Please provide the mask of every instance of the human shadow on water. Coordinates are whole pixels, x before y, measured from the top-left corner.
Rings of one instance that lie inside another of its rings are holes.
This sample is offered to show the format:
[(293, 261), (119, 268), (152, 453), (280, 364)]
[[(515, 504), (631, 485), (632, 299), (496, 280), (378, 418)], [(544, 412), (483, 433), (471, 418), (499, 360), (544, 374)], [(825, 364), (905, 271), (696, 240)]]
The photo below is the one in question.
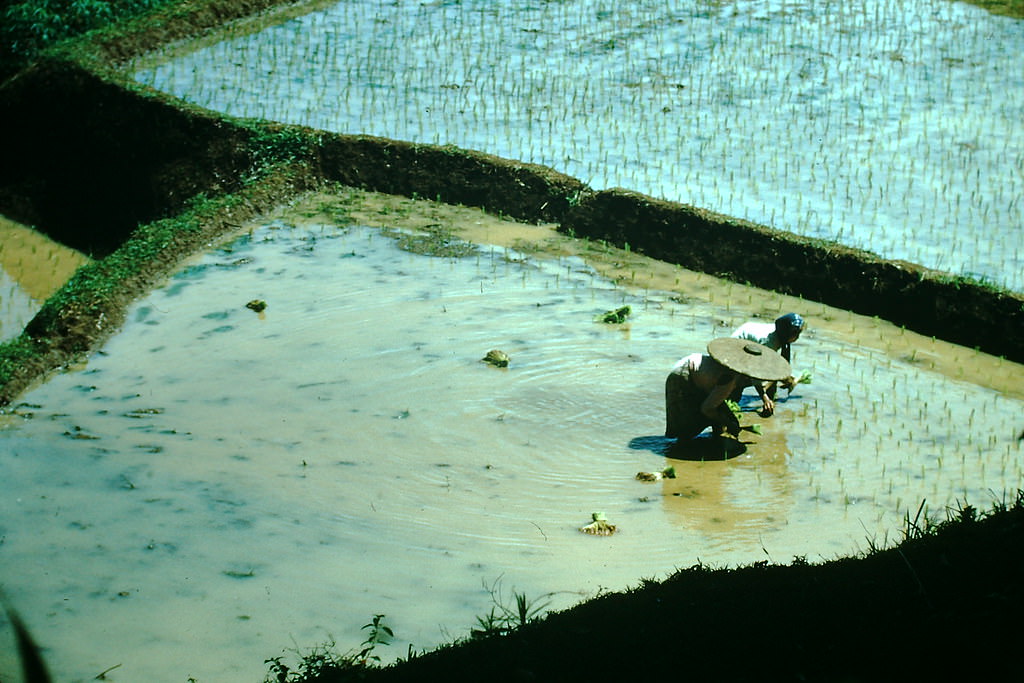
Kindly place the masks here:
[(635, 450), (648, 450), (660, 456), (679, 460), (694, 461), (722, 461), (732, 459), (746, 452), (747, 448), (745, 443), (731, 438), (714, 436), (707, 432), (691, 439), (677, 439), (660, 436), (646, 436), (636, 437), (630, 440), (629, 447)]

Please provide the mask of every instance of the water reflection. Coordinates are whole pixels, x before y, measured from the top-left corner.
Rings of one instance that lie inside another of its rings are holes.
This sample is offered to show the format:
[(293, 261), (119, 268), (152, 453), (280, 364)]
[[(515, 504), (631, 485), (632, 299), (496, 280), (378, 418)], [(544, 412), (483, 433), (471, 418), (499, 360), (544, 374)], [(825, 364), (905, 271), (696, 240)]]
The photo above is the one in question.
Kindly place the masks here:
[(785, 524), (794, 505), (792, 497), (788, 494), (792, 489), (786, 458), (768, 456), (755, 459), (741, 459), (730, 461), (688, 462), (676, 464), (676, 479), (663, 479), (661, 489), (663, 507), (673, 520), (684, 528), (699, 531), (706, 535), (714, 535), (728, 532), (745, 543), (752, 543), (775, 529), (775, 525)]
[[(993, 490), (1015, 489), (1023, 474), (1016, 432), (1022, 402), (859, 346), (855, 337), (809, 326), (793, 369), (813, 371), (815, 383), (779, 402), (773, 418), (744, 417), (762, 425), (762, 433), (741, 432), (745, 452), (721, 460), (680, 458), (664, 438), (664, 376), (677, 359), (753, 314), (730, 300), (718, 306), (655, 291), (623, 292), (575, 258), (532, 258), (511, 249), (489, 247), (461, 260), (408, 254), (374, 230), (272, 223), (200, 258), (129, 310), (126, 325), (82, 371), (62, 374), (25, 395), (0, 432), (0, 501), (4, 586), (42, 642), (60, 679), (90, 678), (118, 661), (129, 679), (260, 680), (265, 659), (294, 644), (307, 647), (335, 638), (344, 649), (363, 640), (359, 627), (373, 614), (387, 613), (399, 637), (396, 654), (462, 636), (489, 607), (494, 581), (530, 596), (556, 592), (555, 608), (699, 561), (715, 564), (830, 557), (854, 552), (868, 535), (894, 534), (907, 511), (925, 498), (937, 508), (963, 498), (984, 506)], [(620, 531), (602, 539), (578, 532), (600, 510)], [(635, 311), (627, 326), (595, 322), (600, 313), (627, 304)], [(671, 467), (677, 478), (648, 484), (634, 474)], [(508, 353), (509, 367), (498, 369), (479, 360), (492, 348)], [(268, 303), (261, 315), (245, 305), (257, 299)]]
[[(791, 455), (784, 430), (774, 429), (757, 434), (749, 430), (750, 421), (748, 412), (743, 422), (745, 426), (738, 439), (714, 437), (708, 431), (696, 438), (678, 440), (655, 436), (636, 437), (630, 441), (630, 448), (650, 451), (667, 459), (674, 475), (660, 478), (660, 494), (664, 510), (683, 528), (709, 534), (750, 531), (744, 542), (755, 541), (764, 530), (765, 521), (785, 520), (793, 502), (789, 494), (794, 485), (789, 479), (787, 463)], [(757, 457), (749, 457), (748, 448), (755, 449)]]

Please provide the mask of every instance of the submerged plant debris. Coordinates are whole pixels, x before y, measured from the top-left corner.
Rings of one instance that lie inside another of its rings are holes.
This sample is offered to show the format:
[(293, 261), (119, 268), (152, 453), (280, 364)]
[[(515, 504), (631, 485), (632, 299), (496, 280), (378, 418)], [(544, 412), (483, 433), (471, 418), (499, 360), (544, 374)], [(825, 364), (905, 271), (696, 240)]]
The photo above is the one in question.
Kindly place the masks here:
[(472, 243), (456, 238), (450, 230), (440, 225), (427, 225), (420, 232), (410, 233), (392, 230), (384, 230), (383, 232), (397, 238), (396, 244), (403, 250), (422, 255), (453, 258), (461, 258), (473, 255), (478, 252), (478, 247)]

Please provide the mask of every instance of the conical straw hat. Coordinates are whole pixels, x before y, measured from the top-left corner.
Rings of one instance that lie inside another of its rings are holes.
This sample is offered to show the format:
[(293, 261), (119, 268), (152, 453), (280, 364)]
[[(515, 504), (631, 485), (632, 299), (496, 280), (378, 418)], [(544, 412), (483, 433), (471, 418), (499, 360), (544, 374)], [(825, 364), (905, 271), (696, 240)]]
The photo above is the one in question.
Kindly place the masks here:
[(754, 379), (773, 381), (785, 379), (791, 375), (790, 363), (778, 353), (767, 346), (747, 340), (737, 338), (727, 337), (712, 340), (708, 345), (708, 352), (714, 360), (731, 370)]

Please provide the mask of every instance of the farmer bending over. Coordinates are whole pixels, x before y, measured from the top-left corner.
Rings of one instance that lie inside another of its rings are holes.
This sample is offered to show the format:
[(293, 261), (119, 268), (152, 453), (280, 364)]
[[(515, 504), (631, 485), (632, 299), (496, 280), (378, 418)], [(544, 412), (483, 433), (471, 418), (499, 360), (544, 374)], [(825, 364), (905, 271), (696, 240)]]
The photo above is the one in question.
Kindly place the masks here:
[(757, 343), (734, 338), (720, 338), (710, 342), (707, 353), (691, 354), (677, 362), (666, 379), (665, 389), (666, 401), (666, 438), (693, 438), (709, 426), (717, 436), (727, 432), (735, 437), (739, 434), (740, 426), (737, 418), (725, 402), (736, 389), (758, 380), (778, 380), (790, 375), (790, 364), (772, 349)]
[[(788, 313), (779, 317), (772, 324), (753, 321), (743, 324), (733, 332), (732, 337), (752, 341), (778, 351), (787, 362), (791, 362), (791, 344), (799, 339), (806, 326), (804, 319), (797, 313)], [(760, 382), (752, 382), (763, 403), (762, 416), (767, 417), (774, 413), (774, 401), (780, 382), (772, 381), (766, 385)], [(730, 396), (731, 400), (738, 402), (747, 383), (737, 387)], [(794, 378), (788, 377), (781, 380), (782, 386), (791, 391), (796, 382)]]

